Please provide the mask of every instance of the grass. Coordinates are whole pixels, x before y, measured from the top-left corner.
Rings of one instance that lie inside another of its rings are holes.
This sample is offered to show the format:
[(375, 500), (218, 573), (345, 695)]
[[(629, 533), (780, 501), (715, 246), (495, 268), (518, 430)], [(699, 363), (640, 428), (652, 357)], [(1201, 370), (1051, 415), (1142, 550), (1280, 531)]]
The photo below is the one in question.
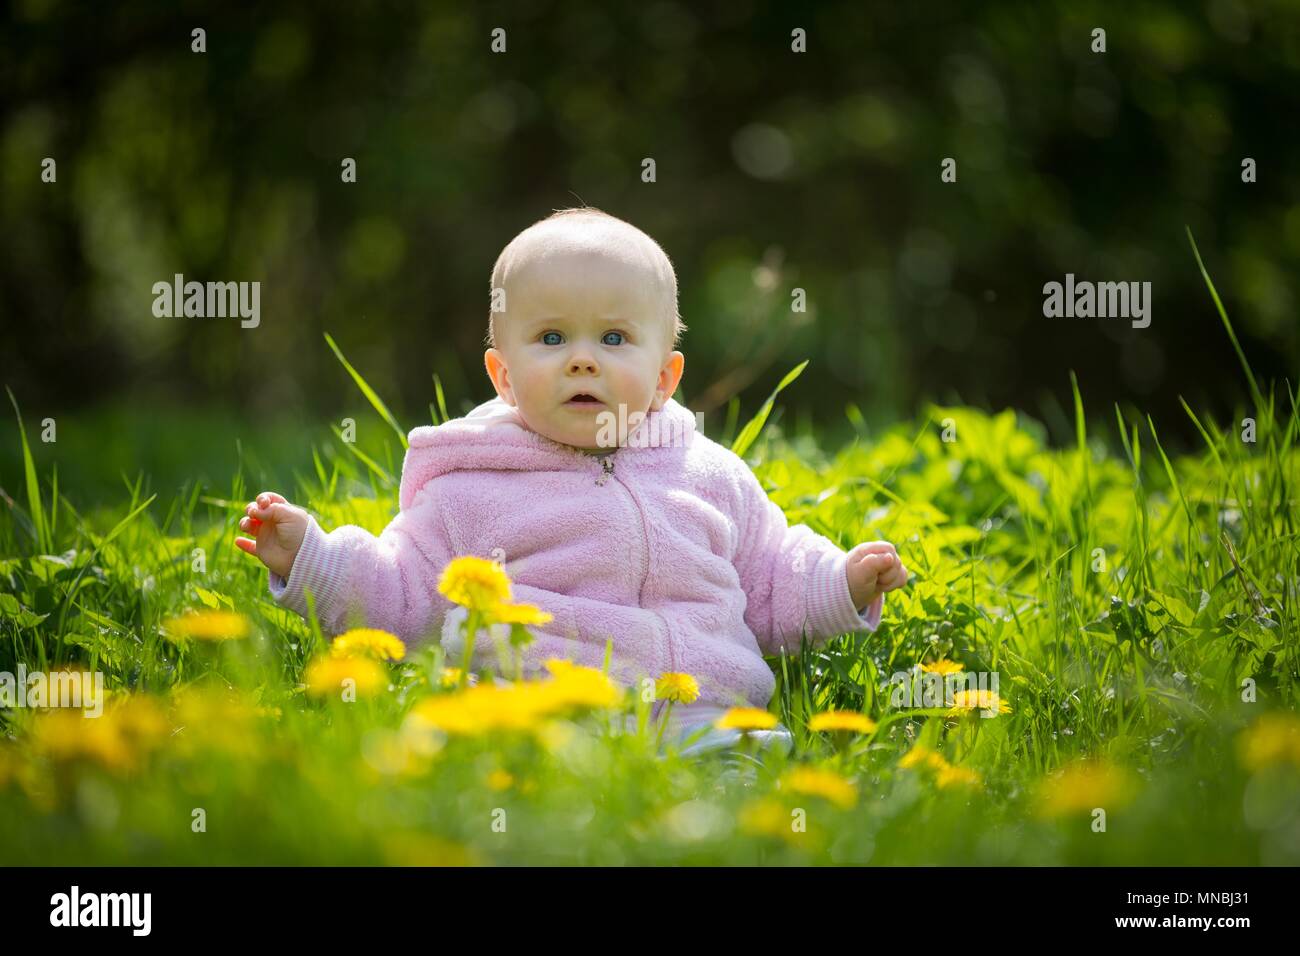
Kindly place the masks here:
[[(1297, 636), (1300, 395), (1261, 390), (1238, 348), (1254, 406), (1223, 425), (1185, 409), (1205, 445), (1198, 454), (1167, 457), (1155, 422), (1116, 411), (1112, 429), (1089, 425), (1074, 381), (1075, 443), (1051, 449), (1040, 424), (1016, 413), (930, 405), (917, 420), (873, 435), (850, 409), (859, 438), (832, 453), (765, 422), (777, 395), (744, 427), (733, 409), (722, 442), (736, 443), (792, 522), (804, 522), (846, 548), (877, 537), (895, 541), (913, 580), (886, 600), (882, 627), (771, 662), (779, 678), (773, 709), (797, 737), (793, 756), (767, 755), (750, 783), (723, 772), (724, 758), (657, 754), (654, 727), (625, 734), (598, 708), (546, 722), (546, 732), (411, 738), (410, 714), (443, 689), (441, 651), (425, 646), (384, 667), (386, 685), (352, 702), (311, 693), (307, 668), (327, 643), (318, 630), (270, 601), (264, 569), (230, 545), (250, 488), (241, 463), (222, 488), (197, 481), (169, 494), (151, 493), (142, 474), (115, 505), (81, 515), (56, 477), (38, 470), (15, 400), (22, 494), (3, 488), (0, 549), (0, 671), (81, 668), (103, 672), (111, 694), (105, 716), (94, 721), (20, 707), (0, 712), (0, 863), (37, 863), (670, 863), (1295, 864), (1300, 862), (1300, 663)], [(368, 449), (324, 439), (286, 495), (316, 513), (327, 529), (352, 522), (378, 533), (394, 515), (403, 431), (378, 395), (330, 344), (379, 417)], [(899, 677), (921, 688), (919, 665), (944, 659), (996, 677), (1009, 714), (952, 718), (932, 700), (899, 699)], [(237, 611), (252, 624), (242, 640), (176, 643), (164, 634), (167, 619), (192, 608)], [(838, 708), (873, 717), (875, 731), (848, 737), (808, 731), (810, 716)], [(1202, 273), (1234, 346), (1231, 324), (1203, 266)], [(448, 418), (440, 383), (431, 421)], [(1254, 419), (1254, 442), (1243, 441), (1243, 418)], [(819, 768), (831, 777), (790, 775), (796, 768)]]

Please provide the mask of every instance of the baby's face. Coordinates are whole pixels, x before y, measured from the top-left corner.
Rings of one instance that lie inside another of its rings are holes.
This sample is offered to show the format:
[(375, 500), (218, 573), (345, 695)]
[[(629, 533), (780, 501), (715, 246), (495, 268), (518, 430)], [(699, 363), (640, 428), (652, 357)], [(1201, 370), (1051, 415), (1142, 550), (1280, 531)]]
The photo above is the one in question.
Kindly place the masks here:
[[(621, 253), (587, 248), (561, 248), (531, 258), (506, 280), (506, 312), (497, 316), (495, 325), (498, 347), (487, 351), (484, 362), (501, 398), (517, 408), (525, 423), (534, 431), (558, 442), (592, 451), (617, 443), (598, 439), (604, 424), (605, 435), (616, 434), (622, 405), (622, 420), (660, 408), (675, 392), (684, 362), (681, 352), (671, 351), (671, 333), (662, 284), (645, 266)], [(591, 400), (574, 400), (582, 394)], [(636, 424), (632, 417), (627, 432)]]

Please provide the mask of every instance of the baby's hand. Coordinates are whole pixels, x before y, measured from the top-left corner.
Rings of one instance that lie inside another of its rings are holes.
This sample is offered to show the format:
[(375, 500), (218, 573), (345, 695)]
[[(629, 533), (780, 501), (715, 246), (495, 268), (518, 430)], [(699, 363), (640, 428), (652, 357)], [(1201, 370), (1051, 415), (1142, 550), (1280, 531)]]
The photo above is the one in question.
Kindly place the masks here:
[(900, 588), (906, 583), (908, 575), (892, 544), (884, 541), (875, 541), (858, 545), (848, 554), (847, 571), (849, 586), (855, 608), (860, 610), (873, 602), (880, 594)]
[(256, 535), (256, 540), (240, 537), (235, 538), (235, 545), (244, 551), (257, 557), (271, 571), (283, 578), (288, 577), (305, 535), (308, 522), (307, 512), (302, 508), (289, 504), (284, 497), (273, 492), (264, 492), (246, 506), (246, 516), (239, 521), (240, 530)]

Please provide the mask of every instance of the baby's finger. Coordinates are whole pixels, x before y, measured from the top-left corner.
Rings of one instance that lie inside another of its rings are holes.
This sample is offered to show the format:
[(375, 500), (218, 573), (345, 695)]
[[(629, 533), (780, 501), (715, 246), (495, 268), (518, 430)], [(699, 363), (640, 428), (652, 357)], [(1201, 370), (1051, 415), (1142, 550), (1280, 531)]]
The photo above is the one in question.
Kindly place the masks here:
[(275, 503), (286, 503), (286, 499), (282, 496), (274, 492), (266, 491), (259, 494), (256, 498), (257, 503), (263, 508)]
[(289, 522), (296, 517), (297, 511), (293, 506), (282, 502), (273, 504), (267, 509), (270, 514), (270, 520), (280, 522)]
[(882, 590), (895, 590), (905, 585), (908, 576), (905, 567), (900, 563), (896, 567), (892, 568), (887, 572), (879, 576), (877, 584)]
[(864, 559), (864, 563), (868, 562), (882, 573), (898, 564), (896, 556), (891, 553), (885, 552), (876, 552), (868, 555)]
[(863, 553), (872, 554), (883, 554), (888, 553), (896, 556), (896, 549), (894, 545), (887, 541), (875, 541), (865, 543), (859, 546)]
[(865, 556), (857, 565), (858, 572), (862, 579), (868, 582), (878, 581), (880, 577), (888, 568), (888, 559), (880, 555), (873, 554)]
[(271, 503), (265, 506), (260, 506), (256, 502), (249, 505), (247, 512), (249, 516), (260, 521), (272, 521), (279, 520), (285, 516), (285, 512), (288, 506), (280, 503)]
[(262, 522), (257, 519), (249, 517), (243, 517), (239, 523), (239, 529), (243, 531), (255, 534), (261, 526)]
[(235, 546), (247, 553), (256, 556), (257, 552), (257, 546), (255, 541), (248, 538), (238, 537), (234, 539)]

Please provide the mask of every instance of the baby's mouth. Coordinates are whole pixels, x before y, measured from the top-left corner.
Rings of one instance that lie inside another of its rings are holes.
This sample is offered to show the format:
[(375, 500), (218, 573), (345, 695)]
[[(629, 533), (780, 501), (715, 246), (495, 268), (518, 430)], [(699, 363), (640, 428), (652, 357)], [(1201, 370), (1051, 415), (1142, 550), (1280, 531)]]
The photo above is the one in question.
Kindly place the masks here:
[(569, 406), (583, 407), (581, 406), (595, 407), (603, 404), (601, 401), (588, 393), (578, 393), (567, 401), (564, 405)]

